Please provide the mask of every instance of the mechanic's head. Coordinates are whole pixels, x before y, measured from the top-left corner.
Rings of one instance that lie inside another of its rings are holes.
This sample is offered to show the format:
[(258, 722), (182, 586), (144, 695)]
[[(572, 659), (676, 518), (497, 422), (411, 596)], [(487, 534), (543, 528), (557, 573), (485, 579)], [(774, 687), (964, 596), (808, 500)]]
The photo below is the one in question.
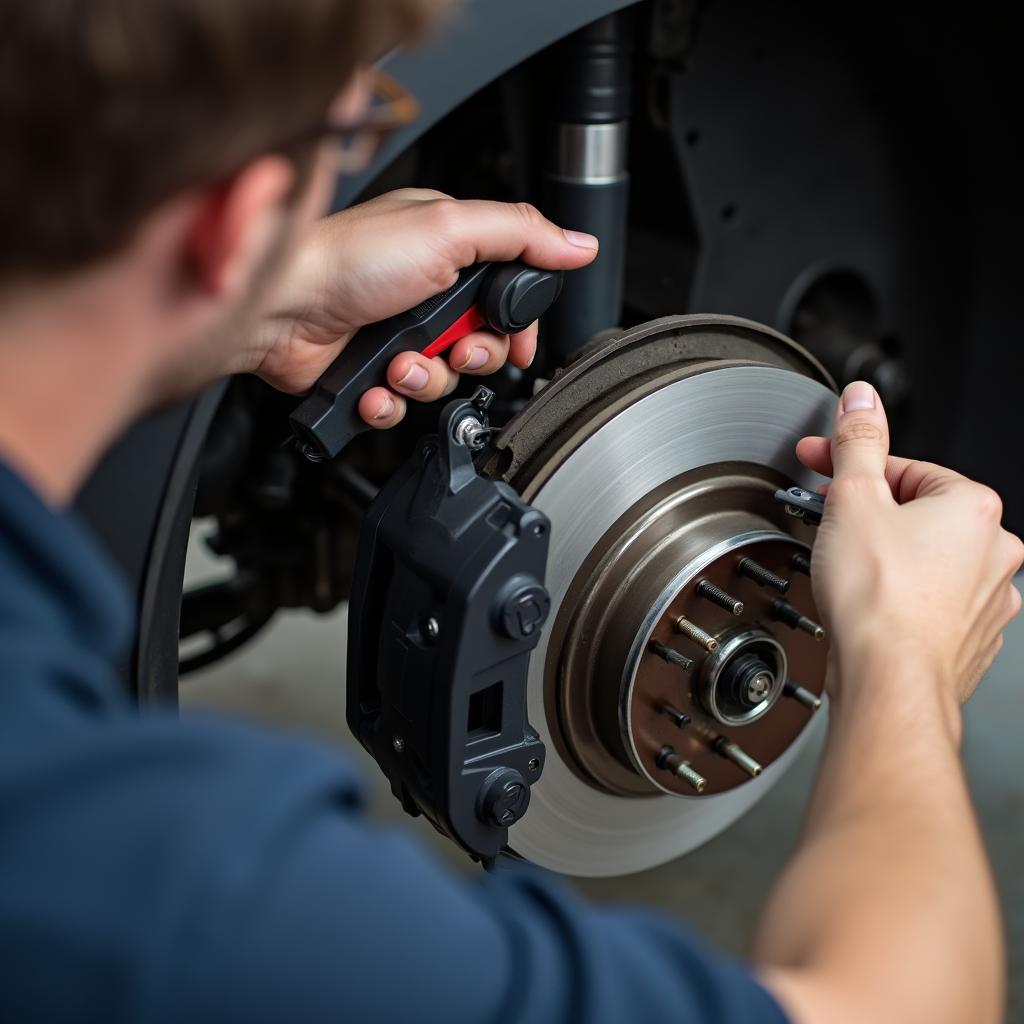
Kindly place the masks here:
[(151, 354), (160, 356), (165, 398), (201, 376), (197, 362), (226, 324), (241, 330), (237, 320), (304, 226), (326, 208), (337, 167), (339, 141), (326, 133), (329, 126), (358, 123), (370, 101), (373, 59), (386, 49), (421, 35), (440, 5), (439, 0), (0, 0), (0, 226), (0, 309), (86, 282), (118, 282), (127, 292), (122, 299), (158, 319), (161, 329), (149, 341)]

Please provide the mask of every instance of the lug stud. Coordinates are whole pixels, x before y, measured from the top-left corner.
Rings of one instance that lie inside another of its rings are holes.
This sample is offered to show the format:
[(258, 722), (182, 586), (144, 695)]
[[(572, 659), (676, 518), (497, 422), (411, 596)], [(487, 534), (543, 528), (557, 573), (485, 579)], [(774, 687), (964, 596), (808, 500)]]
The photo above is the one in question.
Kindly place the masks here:
[(649, 651), (667, 662), (685, 670), (691, 669), (694, 664), (694, 660), (657, 641), (651, 641), (649, 645)]
[(676, 622), (675, 627), (677, 631), (709, 652), (716, 650), (718, 646), (718, 640), (713, 636), (691, 622), (684, 617), (680, 617)]
[(677, 754), (672, 747), (667, 746), (662, 748), (657, 757), (656, 763), (659, 768), (669, 771), (674, 775), (686, 782), (699, 793), (705, 789), (707, 780), (686, 761)]
[(673, 722), (678, 728), (683, 728), (691, 722), (690, 716), (670, 704), (664, 704), (661, 709)]
[(802, 554), (799, 553), (792, 555), (791, 564), (794, 569), (807, 576), (811, 576), (811, 563), (809, 558)]
[(735, 616), (741, 615), (744, 610), (743, 602), (730, 595), (709, 581), (701, 579), (696, 586), (696, 594), (726, 610)]
[(826, 632), (822, 626), (805, 616), (784, 600), (778, 599), (773, 603), (772, 612), (775, 618), (791, 628), (801, 630), (820, 642), (825, 638)]
[(768, 586), (784, 594), (788, 591), (791, 582), (767, 569), (748, 557), (744, 557), (738, 562), (737, 569), (740, 574), (752, 580), (761, 586)]
[(713, 751), (736, 765), (752, 777), (758, 777), (763, 771), (762, 765), (741, 749), (736, 743), (729, 740), (724, 736), (719, 736), (712, 744)]
[(795, 700), (813, 713), (821, 708), (822, 702), (817, 695), (801, 686), (788, 682), (784, 686), (784, 695)]

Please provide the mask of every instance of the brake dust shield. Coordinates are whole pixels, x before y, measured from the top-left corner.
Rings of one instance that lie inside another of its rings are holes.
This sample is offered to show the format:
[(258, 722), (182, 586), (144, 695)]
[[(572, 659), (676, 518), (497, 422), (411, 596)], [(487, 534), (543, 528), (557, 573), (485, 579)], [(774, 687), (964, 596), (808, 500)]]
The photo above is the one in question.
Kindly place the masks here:
[(528, 716), (548, 747), (544, 775), (534, 786), (530, 810), (509, 835), (515, 853), (555, 871), (582, 876), (622, 875), (665, 863), (710, 839), (754, 805), (780, 777), (819, 722), (827, 645), (820, 630), (805, 564), (814, 531), (773, 499), (775, 489), (796, 484), (812, 490), (823, 481), (797, 464), (793, 446), (802, 435), (829, 433), (836, 402), (833, 382), (809, 353), (769, 328), (728, 316), (690, 316), (661, 319), (595, 345), (544, 388), (502, 432), (482, 469), (505, 480), (550, 517), (553, 526), (547, 580), (552, 600), (551, 621), (531, 661)]

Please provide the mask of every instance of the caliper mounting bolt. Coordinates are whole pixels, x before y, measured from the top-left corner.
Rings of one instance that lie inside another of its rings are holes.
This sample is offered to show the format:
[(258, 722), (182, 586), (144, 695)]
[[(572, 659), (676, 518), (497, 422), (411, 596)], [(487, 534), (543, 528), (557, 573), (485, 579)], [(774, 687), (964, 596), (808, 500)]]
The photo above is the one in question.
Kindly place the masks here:
[(494, 771), (488, 776), (480, 790), (477, 807), (478, 815), (481, 820), (497, 827), (509, 827), (521, 818), (527, 809), (530, 799), (530, 787), (522, 775), (514, 769), (502, 768)]

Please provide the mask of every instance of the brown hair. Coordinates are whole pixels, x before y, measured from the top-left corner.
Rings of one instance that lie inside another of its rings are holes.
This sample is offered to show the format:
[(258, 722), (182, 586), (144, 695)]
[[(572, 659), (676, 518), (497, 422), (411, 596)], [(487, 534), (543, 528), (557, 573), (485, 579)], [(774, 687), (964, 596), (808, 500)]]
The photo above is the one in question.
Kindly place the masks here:
[(307, 135), (311, 142), (286, 150), (299, 162), (310, 153), (331, 101), (359, 64), (369, 63), (387, 47), (418, 37), (441, 5), (437, 0), (0, 0), (0, 279), (64, 272), (119, 250), (157, 204), (190, 187), (222, 180), (253, 158)]

